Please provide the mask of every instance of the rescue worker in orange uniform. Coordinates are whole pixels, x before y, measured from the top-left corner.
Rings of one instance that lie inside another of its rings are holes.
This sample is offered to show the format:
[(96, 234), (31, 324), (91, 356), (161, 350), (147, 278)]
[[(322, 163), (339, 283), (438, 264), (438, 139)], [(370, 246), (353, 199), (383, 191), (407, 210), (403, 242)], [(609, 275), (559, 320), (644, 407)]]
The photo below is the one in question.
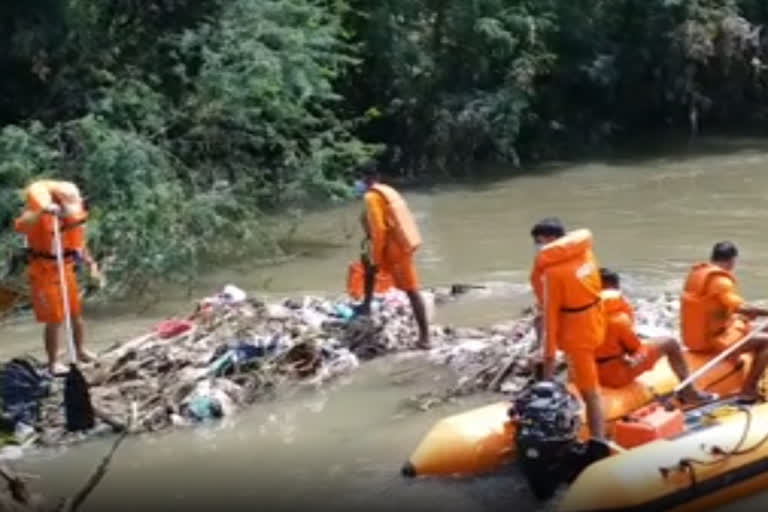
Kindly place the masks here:
[(361, 220), (369, 247), (369, 254), (363, 259), (366, 267), (364, 302), (357, 309), (360, 314), (368, 314), (374, 290), (375, 276), (380, 270), (390, 275), (393, 285), (407, 294), (418, 326), (419, 334), (417, 345), (426, 350), (430, 345), (426, 307), (419, 291), (420, 285), (418, 275), (413, 260), (413, 254), (421, 244), (421, 236), (410, 211), (401, 196), (391, 187), (380, 183), (378, 173), (373, 165), (369, 164), (362, 172), (361, 191), (364, 195), (364, 210)]
[[(688, 378), (690, 371), (684, 358), (681, 347), (677, 340), (672, 337), (641, 341), (634, 330), (634, 310), (621, 292), (619, 274), (606, 268), (600, 268), (600, 275), (603, 289), (601, 295), (606, 318), (606, 328), (605, 341), (595, 351), (600, 385), (616, 388), (628, 385), (643, 373), (652, 369), (660, 358), (666, 356), (673, 371), (681, 382)], [(692, 402), (715, 399), (716, 395), (700, 392), (690, 385), (681, 391), (680, 396), (683, 400)]]
[(580, 392), (585, 403), (588, 423), (592, 438), (602, 441), (605, 437), (605, 423), (594, 351), (603, 343), (605, 335), (605, 319), (600, 295), (601, 285), (598, 267), (592, 252), (592, 235), (589, 230), (581, 229), (567, 233), (558, 219), (549, 217), (534, 225), (531, 231), (537, 250), (531, 281), (537, 299), (540, 318), (540, 344), (543, 350), (542, 379), (552, 379), (555, 371), (555, 356), (558, 348), (567, 355), (572, 380)]
[(50, 372), (54, 375), (61, 375), (68, 371), (67, 367), (57, 362), (61, 325), (64, 320), (64, 308), (57, 264), (54, 237), (54, 215), (59, 218), (62, 249), (64, 253), (65, 271), (72, 328), (78, 359), (83, 362), (93, 361), (96, 357), (84, 348), (84, 325), (82, 321), (82, 304), (76, 276), (76, 262), (79, 258), (88, 265), (91, 276), (103, 284), (101, 274), (86, 245), (84, 223), (87, 218), (87, 210), (77, 187), (73, 183), (49, 180), (41, 180), (30, 185), (25, 191), (26, 206), (21, 216), (16, 219), (14, 225), (16, 231), (26, 236), (28, 261), (27, 273), (31, 291), (33, 308), (38, 322), (45, 324), (44, 338)]
[[(738, 292), (733, 271), (739, 251), (734, 244), (728, 241), (715, 243), (711, 253), (710, 262), (697, 263), (692, 267), (684, 285), (681, 301), (681, 334), (683, 342), (690, 351), (716, 355), (739, 341), (750, 332), (750, 319), (760, 316), (768, 316), (768, 310), (748, 305)], [(734, 353), (734, 357), (746, 352), (751, 352), (755, 355), (751, 369), (742, 387), (741, 397), (744, 402), (751, 402), (760, 398), (757, 388), (760, 378), (768, 365), (768, 333), (759, 333)]]

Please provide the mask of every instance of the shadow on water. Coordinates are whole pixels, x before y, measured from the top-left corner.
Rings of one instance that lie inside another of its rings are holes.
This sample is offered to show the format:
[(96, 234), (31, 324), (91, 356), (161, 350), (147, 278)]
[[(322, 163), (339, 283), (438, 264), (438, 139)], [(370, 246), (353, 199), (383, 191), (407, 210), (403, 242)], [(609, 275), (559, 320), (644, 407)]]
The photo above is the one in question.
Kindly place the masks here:
[(594, 155), (571, 159), (536, 163), (517, 168), (506, 165), (488, 165), (476, 168), (471, 176), (443, 177), (432, 177), (403, 185), (404, 190), (421, 193), (433, 193), (458, 188), (479, 192), (491, 189), (501, 182), (516, 178), (531, 177), (553, 177), (565, 173), (578, 172), (581, 166), (597, 165), (621, 168), (649, 165), (682, 163), (693, 158), (719, 157), (742, 153), (762, 153), (768, 146), (764, 138), (750, 137), (735, 137), (701, 136), (694, 138), (678, 135), (663, 135), (626, 141), (610, 149), (604, 150)]

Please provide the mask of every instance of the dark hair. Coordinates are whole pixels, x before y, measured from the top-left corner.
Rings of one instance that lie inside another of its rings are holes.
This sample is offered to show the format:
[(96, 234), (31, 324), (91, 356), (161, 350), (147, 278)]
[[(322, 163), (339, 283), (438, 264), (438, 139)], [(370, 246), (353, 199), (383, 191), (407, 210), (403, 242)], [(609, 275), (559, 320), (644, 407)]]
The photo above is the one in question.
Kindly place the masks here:
[(614, 271), (604, 267), (599, 269), (599, 270), (602, 283), (604, 287), (607, 286), (618, 288), (620, 287), (620, 278), (618, 274)]
[(530, 233), (532, 237), (543, 236), (561, 237), (565, 235), (565, 229), (559, 218), (555, 217), (548, 217), (537, 222), (532, 228)]
[(731, 241), (720, 241), (713, 246), (711, 254), (711, 261), (716, 262), (723, 262), (732, 260), (738, 256), (738, 249)]
[(361, 179), (368, 180), (378, 180), (379, 176), (378, 163), (375, 159), (371, 159), (362, 164), (358, 169), (358, 174)]

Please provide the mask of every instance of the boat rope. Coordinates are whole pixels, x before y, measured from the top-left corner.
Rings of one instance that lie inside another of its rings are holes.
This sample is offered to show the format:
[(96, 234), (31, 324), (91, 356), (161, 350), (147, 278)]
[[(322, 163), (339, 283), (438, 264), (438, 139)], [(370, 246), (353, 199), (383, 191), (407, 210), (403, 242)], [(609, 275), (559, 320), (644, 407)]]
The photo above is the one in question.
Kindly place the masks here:
[[(743, 448), (745, 442), (750, 431), (753, 419), (752, 411), (748, 408), (743, 406), (736, 406), (737, 410), (744, 413), (746, 417), (743, 430), (739, 439), (735, 446), (730, 450), (725, 450), (717, 445), (713, 445), (709, 453), (714, 457), (713, 460), (706, 461), (694, 458), (681, 458), (677, 465), (662, 467), (658, 468), (664, 478), (668, 476), (670, 472), (675, 470), (680, 471), (684, 470), (689, 474), (691, 481), (690, 485), (693, 489), (697, 484), (697, 480), (694, 466), (710, 466), (722, 463), (729, 458), (733, 456), (745, 455), (758, 449), (768, 442), (768, 432), (751, 447)], [(713, 413), (709, 413), (708, 417), (714, 417)]]
[(689, 490), (695, 492), (697, 484), (697, 480), (695, 468), (692, 465), (696, 462), (692, 459), (681, 459), (680, 464), (680, 468), (686, 470), (690, 478), (690, 483)]
[[(688, 457), (680, 459), (676, 466), (672, 466), (660, 467), (659, 470), (664, 478), (668, 476), (670, 472), (676, 470), (681, 471), (685, 470), (691, 478), (690, 487), (693, 491), (697, 484), (695, 465), (702, 466), (711, 466), (721, 463), (735, 455), (745, 455), (761, 448), (764, 444), (768, 442), (768, 432), (753, 445), (747, 448), (742, 448), (747, 439), (752, 423), (752, 412), (749, 408), (742, 406), (737, 406), (736, 409), (742, 412), (746, 415), (746, 420), (738, 442), (731, 450), (725, 450), (716, 445), (712, 446), (710, 453), (715, 459), (706, 461)], [(709, 416), (714, 417), (710, 412)]]

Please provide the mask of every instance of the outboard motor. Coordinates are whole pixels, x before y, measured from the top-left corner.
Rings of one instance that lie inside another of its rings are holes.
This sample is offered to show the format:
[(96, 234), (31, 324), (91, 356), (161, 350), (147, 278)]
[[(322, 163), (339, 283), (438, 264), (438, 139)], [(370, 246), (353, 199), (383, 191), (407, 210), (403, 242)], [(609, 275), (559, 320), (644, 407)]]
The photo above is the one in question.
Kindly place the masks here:
[(578, 442), (578, 436), (581, 425), (579, 400), (561, 383), (554, 381), (540, 381), (531, 384), (523, 390), (510, 410), (509, 415), (518, 420), (518, 429), (516, 435), (516, 445), (523, 471), (534, 494), (538, 499), (543, 500), (550, 498), (561, 483), (575, 478), (573, 464), (574, 455), (584, 450)]

